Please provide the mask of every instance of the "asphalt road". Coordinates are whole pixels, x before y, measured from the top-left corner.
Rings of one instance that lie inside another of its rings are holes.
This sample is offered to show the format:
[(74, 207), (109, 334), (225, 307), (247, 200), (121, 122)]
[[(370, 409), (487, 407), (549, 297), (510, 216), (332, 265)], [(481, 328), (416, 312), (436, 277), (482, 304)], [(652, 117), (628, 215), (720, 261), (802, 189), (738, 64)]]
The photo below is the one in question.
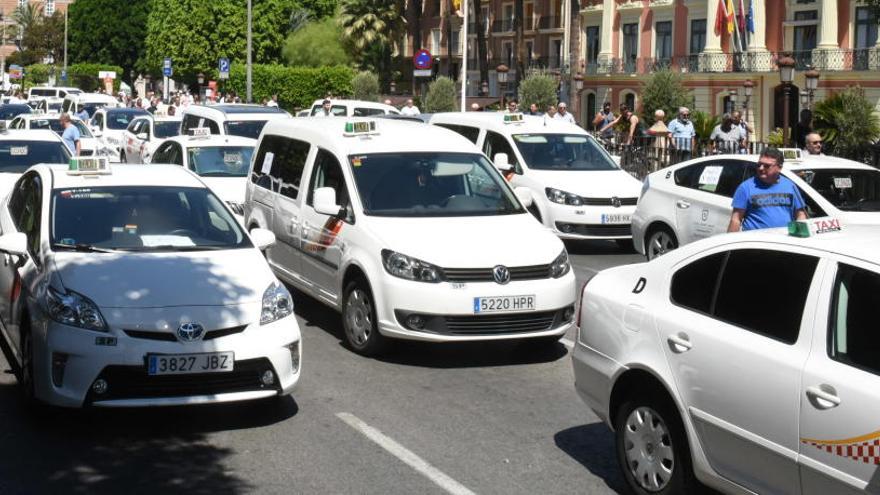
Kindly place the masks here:
[[(341, 323), (336, 313), (301, 295), (295, 301), (304, 339), (304, 376), (293, 398), (249, 404), (142, 410), (53, 411), (42, 417), (28, 416), (19, 404), (15, 379), (9, 371), (0, 374), (0, 493), (178, 493), (215, 495), (248, 492), (271, 493), (567, 494), (576, 493), (603, 494), (620, 492), (623, 483), (613, 454), (613, 437), (574, 393), (569, 351), (574, 332), (553, 349), (536, 350), (523, 343), (448, 345), (401, 343), (382, 359), (364, 359), (341, 345)], [(611, 242), (568, 244), (579, 285), (602, 268), (644, 260), (635, 253), (624, 254)], [(7, 362), (0, 356), (0, 370), (9, 370)]]

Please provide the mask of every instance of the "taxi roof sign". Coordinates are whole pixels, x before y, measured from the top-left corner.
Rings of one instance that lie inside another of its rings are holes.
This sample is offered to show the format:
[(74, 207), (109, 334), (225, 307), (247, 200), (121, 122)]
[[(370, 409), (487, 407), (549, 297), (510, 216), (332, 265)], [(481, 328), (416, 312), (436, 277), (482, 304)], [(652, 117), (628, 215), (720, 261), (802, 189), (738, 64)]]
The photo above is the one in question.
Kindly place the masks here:
[(346, 122), (344, 129), (344, 136), (372, 135), (378, 133), (376, 129), (376, 121), (372, 120), (364, 121)]
[(822, 217), (813, 219), (792, 221), (788, 225), (788, 231), (791, 236), (804, 238), (827, 233), (841, 231), (842, 227), (839, 219), (831, 217)]
[(190, 129), (190, 137), (201, 138), (208, 137), (211, 135), (210, 128), (206, 127), (197, 127)]
[(503, 120), (505, 124), (520, 123), (524, 122), (524, 117), (522, 113), (511, 113), (504, 115)]
[(779, 148), (779, 151), (782, 152), (785, 161), (802, 161), (802, 150), (797, 148)]
[(112, 173), (110, 167), (108, 157), (71, 157), (68, 163), (68, 175), (108, 175)]

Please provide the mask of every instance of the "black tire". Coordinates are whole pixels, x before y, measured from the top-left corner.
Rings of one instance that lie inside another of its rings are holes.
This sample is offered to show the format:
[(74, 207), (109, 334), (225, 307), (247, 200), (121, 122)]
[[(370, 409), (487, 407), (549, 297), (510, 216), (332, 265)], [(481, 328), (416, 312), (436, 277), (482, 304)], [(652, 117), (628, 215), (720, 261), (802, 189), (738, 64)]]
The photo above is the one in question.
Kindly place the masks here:
[(44, 408), (42, 403), (36, 398), (35, 389), (34, 371), (33, 352), (34, 354), (31, 332), (26, 322), (27, 315), (25, 315), (21, 325), (20, 341), (19, 343), (21, 359), (21, 364), (17, 378), (20, 386), (20, 390), (23, 404), (28, 411), (35, 412), (42, 412)]
[(387, 347), (387, 339), (378, 332), (374, 301), (369, 286), (363, 278), (358, 278), (348, 283), (344, 291), (342, 315), (345, 342), (357, 353), (366, 356), (374, 356), (380, 354)]
[(646, 257), (649, 261), (658, 257), (665, 253), (678, 248), (679, 244), (675, 234), (668, 228), (664, 226), (651, 229), (648, 235), (645, 239), (645, 253)]
[[(693, 473), (691, 456), (683, 424), (676, 408), (665, 394), (652, 393), (649, 388), (640, 388), (621, 405), (615, 417), (615, 449), (619, 465), (630, 492), (639, 495), (663, 495), (700, 493), (702, 489)], [(647, 429), (643, 431), (638, 425), (646, 425)]]

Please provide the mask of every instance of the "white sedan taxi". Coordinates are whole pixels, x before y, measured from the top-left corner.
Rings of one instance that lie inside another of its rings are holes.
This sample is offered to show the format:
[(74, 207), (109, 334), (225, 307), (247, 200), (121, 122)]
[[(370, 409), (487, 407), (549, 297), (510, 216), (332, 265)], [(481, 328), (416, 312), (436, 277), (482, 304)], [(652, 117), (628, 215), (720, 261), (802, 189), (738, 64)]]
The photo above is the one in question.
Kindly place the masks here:
[(880, 459), (880, 360), (880, 335), (876, 327), (876, 312), (880, 304), (880, 234), (874, 226), (842, 226), (839, 220), (824, 216), (781, 229), (726, 234), (693, 243), (647, 263), (617, 267), (602, 271), (588, 282), (582, 293), (578, 338), (572, 355), (576, 390), (589, 407), (616, 432), (616, 455), (629, 487), (636, 493), (696, 493), (695, 480), (727, 493), (803, 494), (808, 495), (875, 493)]
[(389, 337), (433, 342), (532, 339), (534, 344), (556, 342), (573, 324), (575, 281), (563, 243), (530, 216), (518, 196), (530, 197), (529, 191), (514, 191), (479, 151), (462, 136), (443, 129), (409, 122), (386, 120), (307, 119), (268, 122), (263, 130), (251, 168), (245, 207), (245, 226), (273, 229), (279, 241), (268, 252), (269, 262), (279, 277), (342, 313), (345, 340), (353, 350), (363, 354), (379, 353)]
[(168, 117), (157, 117), (147, 114), (132, 119), (122, 136), (122, 150), (121, 163), (149, 163), (153, 154), (159, 145), (163, 143), (165, 139), (179, 135), (181, 118), (176, 116)]
[(106, 407), (179, 405), (249, 400), (290, 394), (300, 377), (300, 334), (289, 292), (274, 276), (260, 252), (275, 240), (270, 231), (244, 232), (221, 201), (194, 174), (175, 166), (154, 167), (120, 166), (110, 169), (105, 158), (78, 158), (65, 165), (38, 165), (24, 173), (0, 208), (0, 252), (5, 260), (0, 266), (0, 330), (13, 355), (13, 366), (28, 402), (70, 407)]
[[(28, 130), (37, 130), (41, 129), (50, 130), (60, 136), (65, 132), (59, 115), (29, 114), (21, 114), (13, 119), (9, 125), (9, 129)], [(71, 122), (80, 131), (80, 156), (109, 156), (113, 152), (92, 135), (88, 127), (84, 122), (77, 118), (71, 118)]]
[[(737, 187), (745, 180), (754, 176), (758, 155), (714, 155), (690, 160), (655, 172), (646, 177), (632, 223), (634, 244), (637, 250), (651, 259), (687, 243), (726, 232), (732, 211), (732, 199)], [(816, 156), (806, 155), (795, 149), (782, 149), (786, 156), (781, 175), (791, 180), (799, 189), (806, 204), (806, 210), (809, 217), (833, 216), (845, 224), (880, 225), (880, 170), (854, 161), (824, 155)]]

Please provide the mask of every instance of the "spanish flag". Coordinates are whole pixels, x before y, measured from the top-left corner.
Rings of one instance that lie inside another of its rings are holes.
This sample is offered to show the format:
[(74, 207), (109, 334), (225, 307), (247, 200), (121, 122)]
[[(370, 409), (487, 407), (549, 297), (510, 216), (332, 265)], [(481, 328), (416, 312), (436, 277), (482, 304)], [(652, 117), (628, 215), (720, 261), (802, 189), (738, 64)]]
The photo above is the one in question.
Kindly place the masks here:
[(727, 30), (728, 34), (733, 34), (735, 27), (735, 13), (733, 4), (732, 0), (727, 0), (726, 7), (727, 26)]

